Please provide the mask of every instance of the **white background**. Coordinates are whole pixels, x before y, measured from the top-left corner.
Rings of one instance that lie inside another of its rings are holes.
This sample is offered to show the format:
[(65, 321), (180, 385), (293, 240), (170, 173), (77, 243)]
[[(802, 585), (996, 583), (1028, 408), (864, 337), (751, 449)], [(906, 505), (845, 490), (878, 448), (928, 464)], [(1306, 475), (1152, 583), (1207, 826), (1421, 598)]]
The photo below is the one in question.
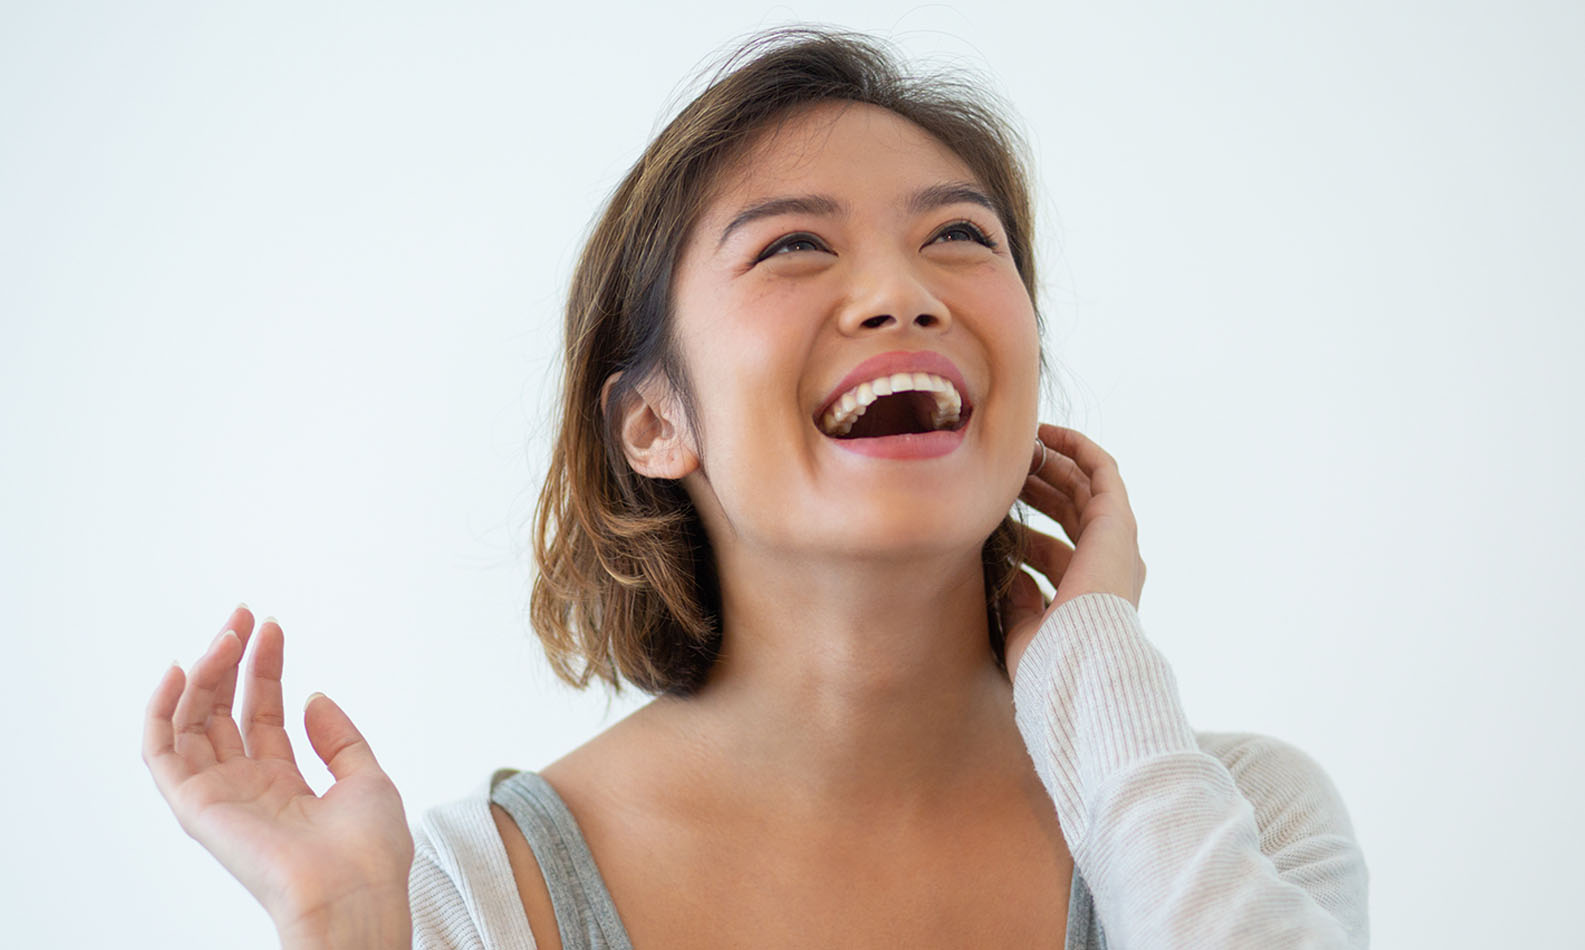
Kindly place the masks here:
[[(1046, 340), (1072, 411), (1045, 417), (1081, 428), (1120, 459), (1150, 570), (1141, 616), (1174, 668), (1196, 729), (1263, 731), (1299, 745), (1325, 766), (1347, 801), (1371, 872), (1372, 933), (1379, 947), (1559, 946), (1579, 938), (1581, 631), (1568, 593), (1580, 571), (1585, 266), (1583, 9), (1576, 3), (1457, 2), (912, 4), (849, 3), (645, 5), (199, 3), (7, 4), (0, 16), (0, 614), (6, 662), (6, 943), (13, 946), (269, 947), (274, 933), (252, 898), (177, 825), (138, 757), (140, 715), (165, 663), (195, 659), (239, 599), (285, 625), (288, 707), (321, 688), (350, 710), (403, 792), (409, 815), (469, 793), (497, 766), (541, 767), (637, 706), (557, 686), (526, 623), (528, 521), (546, 457), (565, 286), (584, 228), (699, 66), (746, 31), (799, 18), (889, 35), (913, 56), (978, 68), (1016, 107), (1036, 153)], [(297, 721), (293, 738), (317, 789), (329, 784)]]

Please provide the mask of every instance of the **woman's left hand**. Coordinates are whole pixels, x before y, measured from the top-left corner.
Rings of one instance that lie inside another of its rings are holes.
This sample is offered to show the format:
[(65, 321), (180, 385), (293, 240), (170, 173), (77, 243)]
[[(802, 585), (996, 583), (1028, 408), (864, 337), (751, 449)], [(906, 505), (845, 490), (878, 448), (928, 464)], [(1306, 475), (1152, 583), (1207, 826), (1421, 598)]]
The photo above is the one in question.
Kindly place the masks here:
[(1028, 527), (1029, 547), (1027, 563), (1049, 579), (1056, 591), (1054, 600), (1048, 606), (1032, 575), (1022, 569), (1003, 605), (1006, 664), (1010, 681), (1015, 677), (1017, 662), (1045, 620), (1062, 604), (1086, 593), (1113, 593), (1130, 601), (1137, 610), (1146, 572), (1137, 544), (1137, 526), (1116, 461), (1089, 438), (1070, 428), (1040, 424), (1037, 436), (1048, 450), (1032, 449), (1031, 472), (1019, 497), (1059, 523), (1074, 545)]

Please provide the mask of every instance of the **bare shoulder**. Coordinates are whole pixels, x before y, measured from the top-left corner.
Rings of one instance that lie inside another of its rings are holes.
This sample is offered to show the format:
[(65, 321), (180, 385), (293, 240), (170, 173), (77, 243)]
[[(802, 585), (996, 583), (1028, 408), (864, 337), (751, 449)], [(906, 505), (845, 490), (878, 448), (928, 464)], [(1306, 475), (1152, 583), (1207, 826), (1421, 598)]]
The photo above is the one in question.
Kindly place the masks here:
[[(646, 748), (643, 717), (631, 716), (616, 723), (557, 760), (536, 770), (573, 814), (582, 834), (594, 844), (603, 838), (607, 815), (617, 803), (611, 791), (634, 783), (610, 781), (613, 775), (632, 776), (633, 748)], [(507, 854), (508, 860), (538, 950), (561, 950), (562, 945), (554, 909), (540, 863), (515, 820), (504, 808), (491, 802), (490, 811)]]
[(630, 824), (658, 811), (663, 806), (698, 805), (700, 764), (692, 753), (694, 744), (684, 740), (674, 712), (679, 704), (653, 700), (613, 724), (537, 772), (548, 782), (572, 813), (586, 837), (599, 831), (599, 826), (613, 821)]
[(506, 851), (510, 867), (538, 950), (562, 950), (559, 932), (549, 892), (536, 857), (517, 824), (505, 810), (492, 802), (490, 806), (491, 814)]

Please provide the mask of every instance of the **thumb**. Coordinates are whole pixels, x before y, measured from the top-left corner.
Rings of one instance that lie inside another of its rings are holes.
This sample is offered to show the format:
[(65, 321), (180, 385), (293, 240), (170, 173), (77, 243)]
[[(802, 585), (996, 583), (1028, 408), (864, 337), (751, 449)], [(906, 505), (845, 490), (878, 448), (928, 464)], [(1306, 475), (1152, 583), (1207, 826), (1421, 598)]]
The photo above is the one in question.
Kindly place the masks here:
[(365, 771), (381, 771), (369, 745), (345, 713), (330, 697), (316, 691), (306, 700), (304, 714), (306, 731), (312, 747), (337, 781)]

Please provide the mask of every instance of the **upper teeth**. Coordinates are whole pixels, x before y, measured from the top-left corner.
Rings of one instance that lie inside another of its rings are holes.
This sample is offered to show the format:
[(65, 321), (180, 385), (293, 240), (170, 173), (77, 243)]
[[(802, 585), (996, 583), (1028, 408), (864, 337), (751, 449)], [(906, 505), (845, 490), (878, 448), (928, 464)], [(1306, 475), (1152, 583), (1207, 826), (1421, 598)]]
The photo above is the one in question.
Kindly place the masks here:
[(933, 428), (938, 429), (953, 426), (958, 422), (962, 404), (962, 398), (952, 383), (943, 377), (921, 372), (910, 373), (900, 372), (863, 382), (845, 393), (830, 407), (821, 420), (823, 430), (830, 435), (846, 435), (868, 407), (880, 397), (901, 392), (914, 391), (928, 392), (933, 396), (936, 405), (932, 421)]

